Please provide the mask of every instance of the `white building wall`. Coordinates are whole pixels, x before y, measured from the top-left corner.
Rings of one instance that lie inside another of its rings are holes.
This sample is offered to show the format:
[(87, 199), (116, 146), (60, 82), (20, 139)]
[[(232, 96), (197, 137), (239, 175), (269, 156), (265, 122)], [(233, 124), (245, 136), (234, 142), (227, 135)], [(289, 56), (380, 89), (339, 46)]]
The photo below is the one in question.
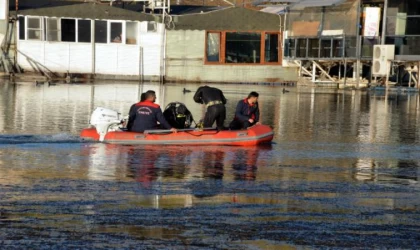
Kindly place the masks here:
[(74, 72), (85, 73), (87, 74), (92, 72), (92, 45), (90, 44), (85, 44), (79, 43), (77, 44), (70, 44), (69, 64), (69, 68), (68, 70), (73, 73)]
[[(96, 43), (94, 47), (91, 43), (55, 42), (28, 40), (18, 40), (18, 63), (25, 71), (39, 71), (39, 68), (43, 68), (53, 72), (62, 73), (76, 73), (133, 76), (137, 76), (141, 73), (145, 76), (158, 76), (163, 73), (161, 65), (162, 61), (164, 25), (157, 23), (157, 31), (147, 31), (147, 22), (139, 22), (139, 26), (138, 45), (109, 43), (108, 44)], [(95, 60), (95, 69), (92, 69), (92, 60)], [(95, 49), (95, 53), (93, 53), (93, 46)]]

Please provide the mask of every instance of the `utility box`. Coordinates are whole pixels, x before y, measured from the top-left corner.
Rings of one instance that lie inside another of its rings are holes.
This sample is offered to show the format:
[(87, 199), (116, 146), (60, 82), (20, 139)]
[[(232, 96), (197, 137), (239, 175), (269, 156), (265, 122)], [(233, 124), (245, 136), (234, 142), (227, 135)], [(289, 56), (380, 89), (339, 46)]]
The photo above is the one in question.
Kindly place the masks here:
[(372, 74), (375, 76), (386, 76), (390, 69), (390, 60), (394, 60), (395, 52), (395, 45), (374, 45), (373, 56), (372, 70)]

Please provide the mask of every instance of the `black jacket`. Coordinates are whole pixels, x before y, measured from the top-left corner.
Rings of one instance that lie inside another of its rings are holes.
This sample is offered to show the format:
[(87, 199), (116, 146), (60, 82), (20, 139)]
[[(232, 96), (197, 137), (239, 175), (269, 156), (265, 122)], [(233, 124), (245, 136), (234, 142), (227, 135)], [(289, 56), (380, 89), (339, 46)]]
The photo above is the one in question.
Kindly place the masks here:
[(235, 113), (235, 119), (236, 119), (242, 122), (249, 121), (247, 120), (252, 119), (256, 122), (260, 121), (259, 120), (259, 115), (260, 117), (258, 103), (251, 105), (248, 103), (248, 99), (246, 97), (245, 99), (238, 102)]
[(207, 86), (201, 86), (203, 87), (199, 87), (194, 96), (194, 100), (196, 103), (207, 104), (212, 101), (220, 101), (224, 104), (226, 104), (227, 100), (224, 96), (222, 91), (216, 88), (211, 87)]
[(171, 127), (164, 117), (159, 105), (147, 100), (146, 101), (140, 102), (132, 105), (130, 109), (128, 122), (127, 125), (127, 130), (135, 132), (144, 132), (145, 130), (154, 129), (158, 128), (157, 122), (159, 121), (162, 127), (167, 129), (171, 129)]

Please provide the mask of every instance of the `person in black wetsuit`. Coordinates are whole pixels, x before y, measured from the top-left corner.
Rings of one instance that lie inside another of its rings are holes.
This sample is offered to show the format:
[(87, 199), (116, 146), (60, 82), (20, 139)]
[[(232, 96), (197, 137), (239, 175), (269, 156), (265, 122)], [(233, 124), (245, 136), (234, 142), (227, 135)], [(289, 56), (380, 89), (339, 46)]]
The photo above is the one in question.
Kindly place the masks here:
[(227, 101), (223, 94), (223, 92), (219, 89), (207, 86), (199, 87), (194, 96), (194, 101), (197, 103), (205, 104), (207, 108), (203, 123), (203, 126), (207, 128), (212, 126), (216, 120), (217, 127), (219, 131), (224, 129), (224, 121), (226, 118), (226, 110), (225, 105)]
[(156, 95), (154, 91), (148, 90), (143, 97), (146, 99), (143, 101), (141, 101), (132, 105), (129, 112), (129, 117), (127, 125), (127, 130), (135, 132), (143, 132), (150, 129), (157, 129), (158, 127), (157, 121), (164, 129), (169, 129), (173, 132), (177, 132), (177, 130), (171, 127), (164, 117), (159, 105), (154, 103), (156, 99)]
[(256, 92), (251, 92), (248, 97), (243, 100), (239, 101), (236, 108), (234, 120), (230, 123), (229, 127), (233, 130), (238, 129), (245, 129), (258, 123), (259, 123), (259, 118), (260, 114), (258, 104), (258, 98), (259, 94)]

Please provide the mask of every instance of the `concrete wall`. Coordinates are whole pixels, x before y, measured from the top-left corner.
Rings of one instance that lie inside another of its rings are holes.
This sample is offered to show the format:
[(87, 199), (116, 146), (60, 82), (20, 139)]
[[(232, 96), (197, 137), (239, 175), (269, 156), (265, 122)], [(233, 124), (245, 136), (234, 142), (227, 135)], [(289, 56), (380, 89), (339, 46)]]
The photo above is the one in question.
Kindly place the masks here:
[(296, 68), (289, 68), (276, 65), (204, 65), (205, 47), (205, 31), (193, 30), (186, 30), (174, 31), (168, 30), (166, 40), (166, 73), (165, 80), (170, 81), (203, 82), (227, 82), (236, 83), (241, 82), (245, 83), (257, 82), (262, 83), (271, 82), (275, 83), (290, 82), (296, 82), (298, 77), (298, 73)]

